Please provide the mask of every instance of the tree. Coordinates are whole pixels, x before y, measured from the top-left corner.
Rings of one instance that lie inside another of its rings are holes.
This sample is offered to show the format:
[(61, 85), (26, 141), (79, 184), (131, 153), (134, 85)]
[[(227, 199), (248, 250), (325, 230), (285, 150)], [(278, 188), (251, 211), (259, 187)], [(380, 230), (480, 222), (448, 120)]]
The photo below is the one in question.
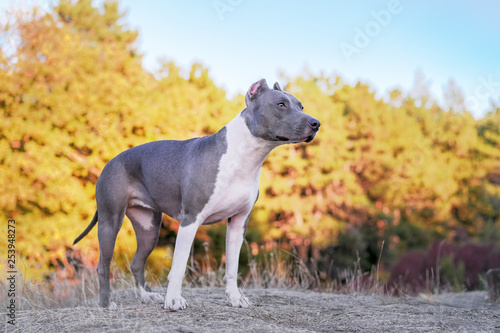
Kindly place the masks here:
[(454, 112), (461, 112), (465, 111), (465, 96), (463, 91), (458, 85), (456, 81), (452, 78), (450, 78), (447, 84), (443, 88), (443, 94), (445, 105), (445, 110), (454, 110)]
[[(87, 1), (61, 1), (51, 12), (43, 13), (35, 9), (15, 19), (15, 24), (3, 27), (2, 34), (18, 34), (19, 42), (15, 51), (1, 62), (0, 76), (9, 78), (1, 83), (0, 105), (2, 112), (1, 132), (3, 164), (10, 170), (0, 175), (4, 190), (0, 196), (3, 215), (19, 218), (19, 249), (21, 253), (45, 266), (49, 263), (42, 258), (41, 250), (44, 246), (51, 256), (64, 257), (64, 248), (84, 225), (95, 209), (93, 198), (95, 182), (105, 162), (124, 149), (146, 140), (136, 130), (148, 122), (148, 115), (143, 112), (149, 91), (155, 84), (152, 76), (143, 71), (134, 43), (137, 33), (118, 23), (123, 14), (118, 11), (117, 2), (105, 1), (102, 14)], [(31, 223), (37, 223), (37, 228), (30, 227)]]

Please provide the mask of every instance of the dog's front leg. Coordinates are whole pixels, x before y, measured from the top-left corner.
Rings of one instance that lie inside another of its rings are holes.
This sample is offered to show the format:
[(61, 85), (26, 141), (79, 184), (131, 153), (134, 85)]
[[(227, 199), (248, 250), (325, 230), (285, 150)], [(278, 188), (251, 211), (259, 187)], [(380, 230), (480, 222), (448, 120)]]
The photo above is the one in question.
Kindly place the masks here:
[(184, 227), (181, 223), (177, 234), (172, 265), (171, 270), (168, 276), (168, 284), (164, 308), (176, 311), (181, 309), (185, 309), (188, 305), (185, 299), (181, 295), (182, 282), (185, 274), (186, 267), (193, 241), (199, 226), (197, 223), (192, 223)]
[(226, 239), (226, 273), (224, 279), (226, 283), (226, 295), (231, 305), (235, 307), (247, 307), (252, 305), (246, 297), (241, 295), (237, 285), (238, 267), (239, 257), (240, 251), (244, 238), (246, 232), (246, 228), (249, 216), (248, 214), (240, 214), (228, 219)]

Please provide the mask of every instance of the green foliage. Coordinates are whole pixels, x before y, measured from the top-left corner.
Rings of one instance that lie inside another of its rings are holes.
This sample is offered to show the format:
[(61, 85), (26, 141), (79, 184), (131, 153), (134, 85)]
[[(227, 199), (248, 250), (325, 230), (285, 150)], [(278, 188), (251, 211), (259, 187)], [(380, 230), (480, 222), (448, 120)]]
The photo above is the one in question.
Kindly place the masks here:
[(465, 288), (465, 277), (466, 279), (465, 270), (465, 265), (463, 262), (459, 262), (456, 264), (453, 256), (446, 256), (441, 258), (439, 266), (440, 272), (440, 276), (442, 283), (449, 285), (453, 291), (458, 292), (462, 292)]
[[(36, 9), (11, 17), (9, 24), (1, 24), (0, 41), (15, 35), (18, 42), (14, 50), (0, 49), (0, 180), (3, 190), (0, 194), (1, 219), (18, 219), (18, 249), (35, 277), (52, 269), (70, 266), (65, 258), (73, 240), (87, 225), (95, 210), (95, 183), (106, 162), (125, 149), (153, 140), (190, 138), (214, 133), (245, 107), (243, 95), (228, 101), (225, 91), (215, 85), (203, 65), (194, 63), (187, 73), (170, 61), (162, 60), (155, 75), (144, 70), (136, 43), (138, 33), (128, 28), (117, 1), (105, 1), (100, 8), (92, 7), (92, 0), (61, 0), (49, 12), (40, 14)], [(450, 108), (444, 111), (427, 96), (419, 96), (417, 101), (398, 89), (390, 92), (388, 101), (377, 99), (371, 87), (365, 84), (347, 85), (338, 76), (306, 75), (287, 79), (286, 90), (301, 99), (307, 111), (323, 123), (316, 139), (309, 144), (289, 145), (275, 149), (264, 164), (260, 185), (260, 197), (252, 214), (248, 236), (252, 244), (285, 240), (297, 248), (302, 260), (309, 256), (319, 260), (320, 249), (336, 243), (341, 250), (336, 258), (340, 265), (348, 265), (360, 258), (365, 268), (377, 263), (383, 241), (385, 245), (382, 262), (389, 265), (395, 257), (413, 248), (424, 248), (436, 237), (446, 237), (463, 228), (470, 236), (498, 242), (500, 223), (500, 111), (495, 105), (485, 118), (477, 121), (458, 104), (454, 86), (450, 88)], [(223, 226), (201, 229), (195, 248), (202, 252), (204, 242), (211, 241), (217, 261), (223, 254)], [(135, 236), (127, 221), (118, 238), (117, 263), (125, 265), (135, 250)], [(76, 250), (84, 249), (85, 264), (95, 265), (99, 256), (95, 229)], [(165, 227), (174, 233), (176, 223), (165, 219)], [(169, 262), (161, 251), (154, 256)], [(162, 271), (156, 263), (152, 270)]]

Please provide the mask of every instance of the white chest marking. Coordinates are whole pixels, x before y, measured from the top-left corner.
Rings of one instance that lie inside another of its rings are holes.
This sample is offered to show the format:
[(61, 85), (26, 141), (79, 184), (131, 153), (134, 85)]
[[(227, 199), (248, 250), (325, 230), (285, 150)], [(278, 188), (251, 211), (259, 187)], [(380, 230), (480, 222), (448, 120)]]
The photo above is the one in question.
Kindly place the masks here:
[(248, 214), (253, 206), (258, 192), (258, 185), (260, 174), (260, 169), (266, 157), (277, 144), (254, 137), (250, 132), (244, 121), (243, 117), (239, 115), (226, 125), (227, 151), (221, 158), (219, 165), (219, 171), (216, 178), (215, 188), (211, 197), (197, 218), (199, 223), (209, 223), (226, 219), (235, 215), (242, 213)]

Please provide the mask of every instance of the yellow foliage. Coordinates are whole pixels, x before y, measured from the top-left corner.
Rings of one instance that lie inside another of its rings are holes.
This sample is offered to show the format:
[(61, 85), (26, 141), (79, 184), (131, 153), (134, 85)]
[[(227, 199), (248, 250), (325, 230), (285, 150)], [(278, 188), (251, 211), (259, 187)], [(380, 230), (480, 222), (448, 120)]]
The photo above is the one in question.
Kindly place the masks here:
[[(63, 269), (57, 261), (91, 220), (95, 209), (95, 183), (104, 165), (123, 150), (149, 141), (167, 139), (187, 139), (216, 132), (244, 108), (244, 97), (240, 95), (231, 100), (226, 99), (226, 92), (214, 84), (207, 69), (200, 64), (193, 64), (188, 74), (171, 61), (161, 60), (156, 76), (144, 70), (135, 42), (138, 34), (120, 21), (123, 16), (116, 1), (104, 1), (102, 11), (92, 6), (92, 0), (60, 0), (50, 13), (40, 14), (34, 10), (13, 18), (13, 24), (1, 26), (0, 39), (13, 35), (19, 36), (20, 43), (11, 55), (0, 49), (0, 97), (1, 219), (15, 218), (18, 223), (17, 248), (32, 275), (38, 277), (54, 269)], [(391, 102), (377, 100), (370, 87), (359, 83), (355, 87), (344, 84), (340, 77), (312, 76), (288, 79), (285, 89), (299, 98), (305, 106), (305, 111), (319, 119), (323, 125), (312, 143), (286, 146), (274, 150), (264, 164), (260, 184), (260, 195), (249, 225), (267, 238), (307, 239), (314, 246), (324, 247), (335, 242), (339, 234), (349, 226), (361, 226), (376, 221), (398, 225), (402, 220), (438, 233), (446, 233), (456, 227), (466, 227), (476, 233), (483, 222), (499, 224), (500, 113), (497, 108), (483, 119), (476, 122), (468, 112), (445, 111), (436, 106), (416, 106), (415, 101), (398, 91), (391, 92)], [(118, 238), (116, 263), (125, 265), (134, 252), (135, 236), (127, 220)], [(79, 247), (85, 253), (86, 263), (95, 265), (98, 255), (97, 237), (94, 229)], [(152, 254), (159, 259), (150, 267), (157, 272), (170, 262), (163, 247)]]

